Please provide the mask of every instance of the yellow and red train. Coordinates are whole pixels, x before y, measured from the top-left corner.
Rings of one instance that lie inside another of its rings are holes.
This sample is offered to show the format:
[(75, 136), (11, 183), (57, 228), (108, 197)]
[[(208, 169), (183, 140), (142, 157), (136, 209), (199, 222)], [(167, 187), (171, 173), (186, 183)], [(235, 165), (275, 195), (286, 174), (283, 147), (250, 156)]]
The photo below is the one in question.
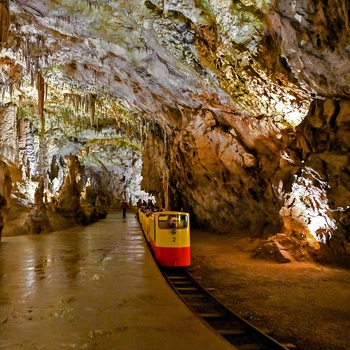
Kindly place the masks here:
[(156, 261), (160, 266), (171, 267), (185, 267), (191, 265), (190, 236), (190, 220), (189, 213), (173, 211), (156, 212), (149, 216), (148, 216), (139, 208), (139, 219), (142, 229)]

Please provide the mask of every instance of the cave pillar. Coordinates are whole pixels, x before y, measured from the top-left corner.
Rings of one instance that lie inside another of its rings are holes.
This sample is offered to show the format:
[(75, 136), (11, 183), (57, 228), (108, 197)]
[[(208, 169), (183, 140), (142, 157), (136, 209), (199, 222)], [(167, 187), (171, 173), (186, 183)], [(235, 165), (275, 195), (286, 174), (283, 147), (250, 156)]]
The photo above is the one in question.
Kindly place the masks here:
[(9, 0), (0, 0), (0, 44), (7, 41), (8, 30), (10, 25), (10, 17), (9, 4)]
[(44, 192), (45, 186), (43, 177), (40, 177), (39, 183), (34, 196), (34, 204), (29, 213), (24, 225), (26, 229), (29, 234), (35, 234), (51, 232), (52, 228), (49, 218), (47, 214), (46, 206), (44, 202)]
[(10, 161), (16, 164), (18, 163), (18, 152), (17, 119), (16, 115), (17, 113), (17, 109), (16, 105), (12, 104), (7, 106), (0, 109), (0, 150), (1, 156)]
[(40, 72), (38, 72), (37, 77), (38, 102), (38, 111), (41, 123), (40, 141), (39, 150), (39, 154), (38, 165), (37, 169), (39, 174), (43, 174), (45, 171), (46, 146), (45, 135), (45, 121), (44, 110), (45, 88), (45, 82), (43, 77)]
[(40, 178), (37, 189), (36, 189), (34, 197), (34, 205), (39, 206), (43, 205), (44, 203), (43, 199), (44, 197), (44, 181), (43, 177), (40, 177)]
[(42, 130), (40, 131), (44, 132), (45, 130), (44, 112), (44, 108), (45, 88), (45, 82), (43, 77), (40, 72), (38, 72), (37, 79), (38, 99), (38, 110), (41, 122)]

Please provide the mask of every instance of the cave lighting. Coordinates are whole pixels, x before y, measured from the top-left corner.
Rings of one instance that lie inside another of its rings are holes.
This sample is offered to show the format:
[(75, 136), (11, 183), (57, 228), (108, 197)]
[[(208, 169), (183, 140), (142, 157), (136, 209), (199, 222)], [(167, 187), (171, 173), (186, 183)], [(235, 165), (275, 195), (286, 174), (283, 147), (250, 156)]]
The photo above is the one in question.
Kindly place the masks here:
[(281, 215), (286, 217), (290, 216), (294, 225), (293, 227), (301, 232), (312, 234), (318, 242), (324, 243), (332, 236), (332, 232), (337, 228), (334, 219), (330, 216), (331, 210), (329, 207), (327, 197), (327, 192), (328, 184), (320, 179), (321, 178), (317, 172), (310, 168), (306, 167), (301, 171), (301, 175), (295, 175), (295, 180), (292, 186), (290, 193), (283, 195), (285, 201), (284, 206), (281, 210)]
[(295, 111), (287, 113), (284, 115), (284, 119), (293, 126), (296, 126), (300, 124), (304, 118), (305, 117), (305, 113), (302, 113), (298, 111)]
[(38, 183), (31, 180), (26, 181), (28, 182), (16, 182), (13, 186), (17, 187), (18, 194), (22, 194), (22, 196), (20, 195), (16, 195), (12, 193), (11, 196), (17, 198), (18, 201), (25, 205), (31, 204), (34, 203), (34, 196)]

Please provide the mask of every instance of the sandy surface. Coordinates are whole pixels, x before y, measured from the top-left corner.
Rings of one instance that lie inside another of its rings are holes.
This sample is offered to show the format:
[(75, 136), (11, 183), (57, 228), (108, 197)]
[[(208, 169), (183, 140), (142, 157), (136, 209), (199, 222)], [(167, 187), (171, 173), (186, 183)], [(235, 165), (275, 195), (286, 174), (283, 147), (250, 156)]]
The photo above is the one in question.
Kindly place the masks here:
[(312, 263), (297, 263), (279, 264), (273, 261), (261, 260), (250, 257), (258, 241), (245, 238), (239, 238), (228, 235), (219, 236), (198, 230), (191, 230), (192, 269), (195, 276), (201, 278), (202, 284), (207, 287), (217, 287), (213, 294), (232, 310), (248, 320), (257, 327), (270, 331), (270, 335), (282, 343), (293, 343), (298, 349), (311, 350), (341, 350), (350, 349), (350, 270)]

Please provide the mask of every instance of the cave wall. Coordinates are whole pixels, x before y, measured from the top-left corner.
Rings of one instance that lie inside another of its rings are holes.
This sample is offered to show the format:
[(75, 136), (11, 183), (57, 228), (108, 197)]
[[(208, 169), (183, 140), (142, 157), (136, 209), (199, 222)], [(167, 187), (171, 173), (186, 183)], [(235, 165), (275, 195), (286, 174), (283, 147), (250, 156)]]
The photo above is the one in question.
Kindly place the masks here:
[[(235, 105), (222, 104), (219, 95), (194, 95), (203, 104), (197, 109), (178, 105), (182, 118), (178, 122), (177, 113), (168, 113), (167, 118), (176, 127), (164, 159), (169, 159), (169, 181), (174, 197), (173, 205), (179, 207), (185, 205), (199, 224), (215, 232), (245, 231), (252, 236), (266, 237), (280, 232), (310, 239), (310, 249), (319, 248), (318, 243), (324, 244), (337, 254), (348, 254), (347, 212), (348, 208), (348, 170), (347, 123), (350, 73), (349, 66), (349, 1), (326, 1), (276, 1), (267, 6), (251, 1), (248, 8), (241, 2), (235, 2), (224, 16), (215, 1), (205, 7), (206, 16), (196, 23), (195, 40), (199, 63), (213, 72), (222, 89), (229, 93)], [(176, 5), (172, 2), (168, 7), (173, 10), (181, 8), (181, 13), (188, 16), (190, 5)], [(153, 159), (148, 148), (143, 160)], [(244, 11), (246, 21), (241, 17)]]
[[(65, 226), (91, 223), (106, 215), (106, 207), (119, 208), (121, 202), (125, 195), (132, 191), (136, 187), (139, 191), (140, 156), (131, 149), (120, 144), (104, 145), (94, 130), (78, 139), (73, 137), (69, 137), (69, 131), (73, 120), (70, 115), (65, 119), (62, 114), (46, 116), (46, 123), (41, 131), (41, 121), (35, 117), (35, 107), (31, 110), (20, 108), (11, 102), (0, 107), (0, 153), (1, 169), (0, 194), (6, 201), (2, 206), (4, 227), (3, 235), (8, 236), (21, 234), (47, 232), (53, 229), (49, 221), (50, 216), (58, 214), (68, 219), (63, 221)], [(102, 138), (120, 137), (116, 130), (107, 128)], [(42, 200), (38, 202), (38, 196), (42, 196)], [(74, 162), (70, 160), (74, 155)], [(141, 197), (145, 193), (138, 193)], [(132, 198), (135, 203), (138, 199)]]
[[(350, 141), (350, 101), (339, 99), (323, 99), (313, 101), (309, 113), (297, 129), (294, 142), (285, 150), (290, 153), (289, 164), (298, 168), (295, 178), (295, 183), (302, 182), (302, 186), (298, 188), (301, 192), (292, 206), (290, 197), (286, 203), (288, 207), (287, 213), (297, 223), (304, 222), (320, 243), (326, 243), (335, 254), (350, 254), (350, 212), (349, 208), (350, 188), (350, 165), (349, 161)], [(285, 189), (288, 188), (285, 181)]]
[[(279, 230), (281, 226), (281, 219), (278, 213), (280, 208), (271, 188), (270, 178), (278, 166), (276, 155), (282, 144), (267, 124), (258, 124), (256, 120), (233, 115), (216, 115), (209, 110), (183, 110), (183, 129), (178, 129), (170, 138), (169, 147), (165, 149), (160, 136), (153, 133), (149, 134), (143, 158), (144, 174), (147, 178), (142, 183), (146, 190), (156, 190), (158, 185), (160, 193), (164, 193), (162, 185), (165, 181), (169, 183), (169, 208), (189, 210), (193, 215), (193, 220), (202, 226), (220, 233), (232, 231), (232, 227), (255, 236), (268, 235)], [(243, 136), (255, 127), (257, 132)], [(237, 133), (235, 128), (239, 129), (241, 134)], [(235, 118), (242, 118), (239, 122)], [(153, 185), (149, 182), (151, 177)]]
[(9, 104), (5, 106), (0, 107), (0, 121), (1, 125), (0, 136), (1, 141), (0, 146), (0, 153), (6, 158), (12, 162), (17, 164), (18, 156), (18, 138), (17, 129), (18, 121), (16, 115), (17, 109), (15, 105)]
[(141, 187), (145, 189), (149, 193), (155, 196), (156, 203), (168, 209), (173, 208), (172, 203), (169, 203), (167, 189), (168, 189), (170, 161), (169, 156), (169, 146), (167, 142), (166, 132), (158, 123), (154, 123), (150, 128), (142, 155), (142, 169), (141, 174), (142, 178)]
[[(201, 110), (183, 110), (182, 129), (178, 129), (171, 137), (168, 148), (164, 147), (163, 132), (149, 134), (143, 158), (144, 164), (144, 188), (164, 196), (163, 182), (169, 182), (170, 207), (179, 210), (183, 208), (191, 212), (194, 222), (217, 233), (238, 232), (246, 233), (252, 237), (267, 237), (283, 232), (290, 234), (298, 233), (301, 238), (306, 237), (327, 245), (335, 254), (349, 254), (349, 194), (350, 189), (349, 174), (349, 132), (350, 104), (349, 100), (327, 99), (317, 99), (312, 102), (310, 109), (304, 120), (295, 130), (291, 128), (280, 130), (267, 121), (227, 114), (215, 115), (212, 111)], [(312, 249), (318, 245), (313, 242)]]

